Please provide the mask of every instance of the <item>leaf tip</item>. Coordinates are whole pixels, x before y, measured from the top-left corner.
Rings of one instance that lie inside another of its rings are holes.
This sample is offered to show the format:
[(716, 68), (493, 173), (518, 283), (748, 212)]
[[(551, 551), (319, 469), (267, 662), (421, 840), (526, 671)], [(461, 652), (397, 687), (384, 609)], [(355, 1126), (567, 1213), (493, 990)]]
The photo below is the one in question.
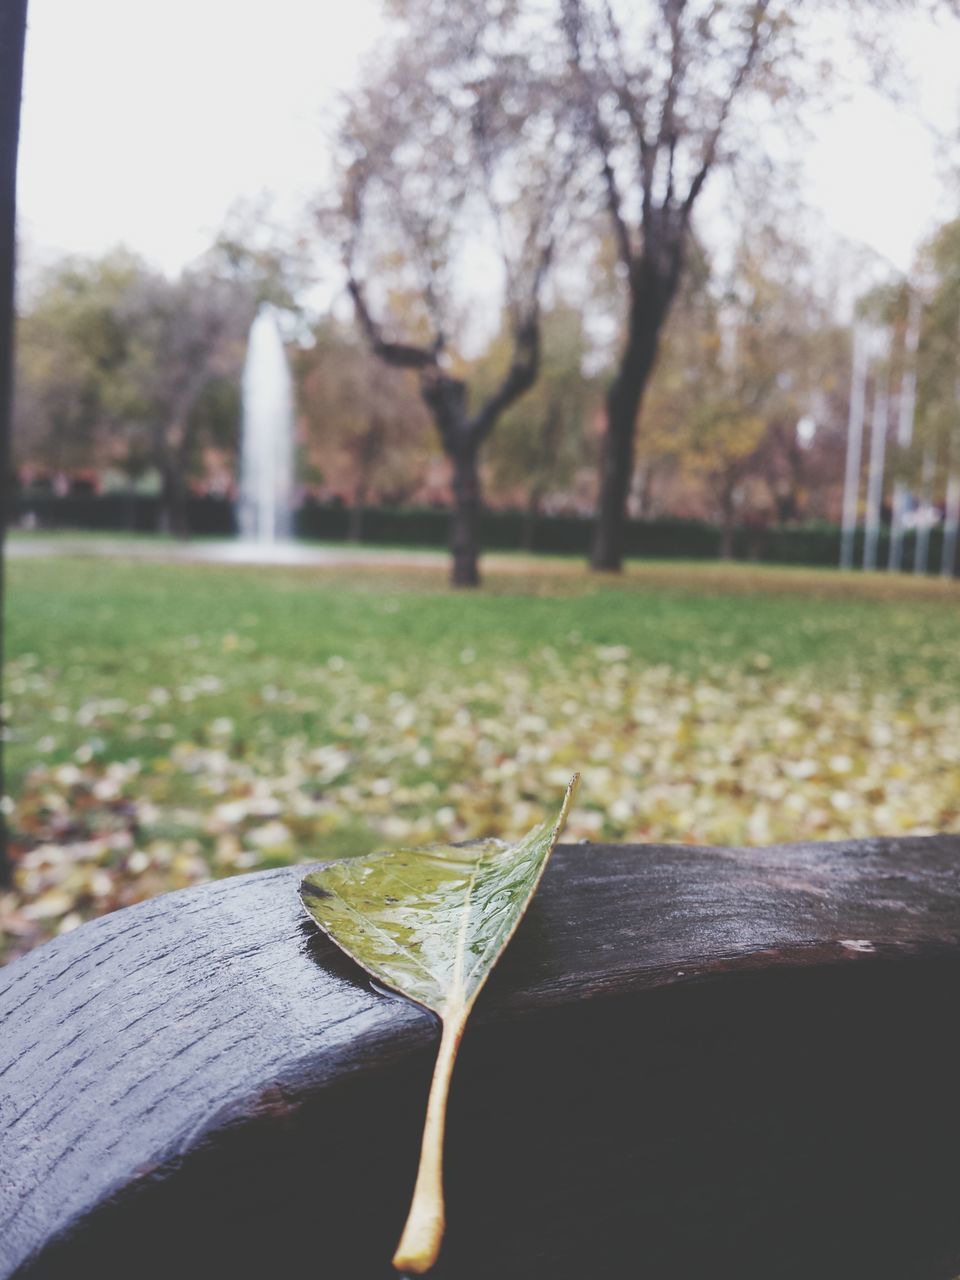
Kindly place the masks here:
[(565, 826), (570, 811), (575, 801), (581, 781), (581, 776), (580, 772), (574, 772), (569, 780), (555, 827), (555, 838), (559, 838)]

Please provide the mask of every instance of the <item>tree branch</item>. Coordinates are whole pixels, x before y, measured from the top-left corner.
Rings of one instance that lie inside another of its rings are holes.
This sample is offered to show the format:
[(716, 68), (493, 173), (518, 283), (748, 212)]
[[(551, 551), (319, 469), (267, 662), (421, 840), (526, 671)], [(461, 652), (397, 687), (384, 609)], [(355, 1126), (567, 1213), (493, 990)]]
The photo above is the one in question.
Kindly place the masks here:
[(367, 307), (360, 283), (351, 276), (347, 286), (354, 304), (359, 325), (373, 353), (387, 364), (395, 367), (422, 370), (437, 366), (439, 352), (443, 344), (439, 339), (433, 348), (420, 347), (409, 344), (385, 340), (379, 325), (373, 319)]
[(657, 144), (658, 151), (665, 145), (668, 150), (667, 180), (664, 206), (669, 207), (672, 202), (674, 185), (674, 167), (677, 138), (675, 114), (677, 100), (684, 69), (684, 49), (682, 21), (686, 0), (666, 0), (665, 9), (671, 40), (670, 70), (665, 88)]
[(718, 144), (734, 101), (752, 68), (760, 47), (763, 22), (771, 0), (758, 0), (754, 12), (749, 43), (743, 59), (734, 76), (721, 107), (716, 125), (709, 136), (700, 168), (694, 178), (681, 208), (681, 223), (686, 226), (695, 202), (715, 161)]
[(653, 186), (657, 152), (657, 146), (649, 144), (643, 136), (639, 134), (638, 141), (641, 169), (642, 221), (645, 237), (651, 233), (654, 217)]
[(610, 155), (611, 149), (609, 137), (597, 114), (594, 124), (594, 137), (601, 156), (601, 163), (606, 193), (606, 201), (621, 259), (626, 267), (630, 270), (633, 260), (633, 252), (629, 228), (623, 215), (622, 206), (622, 198)]
[(477, 445), (490, 433), (500, 415), (535, 383), (539, 369), (540, 357), (540, 331), (539, 314), (536, 307), (514, 331), (514, 349), (511, 364), (500, 386), (484, 403), (468, 424), (468, 431)]

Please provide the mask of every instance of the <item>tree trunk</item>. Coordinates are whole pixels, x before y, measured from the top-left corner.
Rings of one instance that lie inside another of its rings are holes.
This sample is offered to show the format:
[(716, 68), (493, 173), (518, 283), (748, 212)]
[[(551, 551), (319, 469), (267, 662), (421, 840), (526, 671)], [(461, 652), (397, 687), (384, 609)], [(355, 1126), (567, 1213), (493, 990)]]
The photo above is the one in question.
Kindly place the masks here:
[(721, 504), (721, 536), (719, 552), (719, 559), (727, 561), (733, 559), (735, 520), (734, 506), (730, 495), (724, 495)]
[(421, 380), (421, 395), (432, 416), (445, 452), (451, 463), (454, 506), (451, 520), (450, 545), (452, 558), (450, 582), (453, 587), (475, 587), (479, 585), (479, 523), (481, 507), (481, 490), (478, 466), (478, 451), (484, 436), (467, 417), (467, 388), (462, 380), (444, 375)]
[(530, 490), (526, 509), (524, 515), (521, 532), (521, 547), (524, 551), (532, 552), (534, 548), (534, 542), (537, 524), (540, 512), (541, 496), (541, 489), (539, 485), (535, 485)]
[(650, 264), (640, 270), (640, 281), (634, 288), (629, 318), (628, 337), (617, 374), (609, 391), (607, 401), (607, 425), (602, 448), (598, 513), (591, 560), (595, 570), (621, 571), (623, 562), (626, 507), (633, 474), (636, 426), (643, 397), (656, 358), (660, 335), (676, 286), (669, 278), (659, 277)]
[[(384, 341), (380, 329), (368, 312), (359, 283), (351, 277), (349, 284), (360, 324), (375, 355), (393, 367), (420, 370), (420, 395), (432, 418), (452, 467), (454, 509), (451, 523), (452, 585), (456, 587), (478, 586), (480, 490), (477, 456), (480, 445), (491, 433), (501, 415), (533, 385), (539, 369), (540, 337), (536, 299), (531, 299), (530, 310), (522, 317), (515, 317), (512, 361), (498, 388), (486, 398), (472, 415), (468, 412), (468, 395), (466, 382), (446, 371), (443, 336), (439, 331), (430, 347)], [(543, 252), (540, 271), (547, 267), (549, 253)]]
[(451, 523), (451, 550), (452, 554), (451, 585), (458, 587), (474, 587), (479, 585), (479, 520), (481, 508), (481, 496), (476, 445), (471, 441), (458, 441), (450, 452), (453, 475), (454, 508)]
[[(9, 473), (13, 346), (16, 182), (23, 59), (26, 27), (27, 0), (5, 0), (0, 6), (0, 670), (3, 664), (3, 596), (4, 590), (3, 545), (10, 516), (11, 485)], [(6, 816), (0, 810), (0, 886), (8, 885), (12, 878), (12, 865), (8, 856)], [(0, 794), (4, 789), (3, 742), (0, 734)]]
[(728, 561), (733, 559), (733, 544), (734, 528), (732, 519), (725, 516), (722, 523), (719, 556), (721, 560)]
[(652, 485), (652, 465), (648, 462), (640, 464), (635, 473), (634, 493), (638, 518), (645, 519), (649, 518), (650, 496)]
[(348, 541), (355, 543), (361, 543), (363, 538), (363, 529), (366, 504), (366, 485), (358, 485), (354, 495), (354, 500), (349, 513), (348, 534)]
[(176, 465), (168, 464), (163, 467), (160, 503), (160, 532), (185, 540), (189, 535), (186, 507), (186, 489), (182, 473)]
[(785, 491), (774, 491), (773, 495), (777, 513), (777, 522), (782, 525), (797, 519), (798, 515), (798, 504), (796, 492), (792, 489)]

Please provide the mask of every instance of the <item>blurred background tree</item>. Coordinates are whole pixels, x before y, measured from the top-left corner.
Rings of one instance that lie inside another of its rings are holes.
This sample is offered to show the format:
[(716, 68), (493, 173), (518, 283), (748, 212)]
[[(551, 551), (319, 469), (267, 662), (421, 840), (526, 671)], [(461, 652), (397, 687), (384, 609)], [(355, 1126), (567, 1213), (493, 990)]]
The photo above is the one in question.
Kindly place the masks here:
[[(542, 315), (542, 355), (538, 380), (525, 398), (506, 412), (488, 451), (491, 486), (503, 500), (521, 501), (524, 511), (522, 546), (530, 550), (534, 545), (536, 524), (546, 500), (562, 495), (571, 485), (578, 471), (592, 460), (594, 449), (591, 427), (601, 402), (595, 380), (584, 371), (590, 350), (580, 309), (558, 299)], [(509, 358), (509, 342), (502, 328), (485, 354), (485, 370), (501, 372)]]
[[(457, 587), (479, 583), (480, 450), (505, 412), (535, 383), (540, 359), (540, 301), (557, 234), (557, 222), (579, 153), (575, 132), (558, 128), (556, 107), (525, 60), (491, 54), (455, 59), (413, 33), (390, 52), (389, 60), (371, 68), (363, 88), (353, 95), (339, 135), (344, 159), (340, 189), (324, 220), (340, 235), (350, 290), (361, 329), (374, 353), (389, 366), (417, 371), (422, 396), (452, 470), (451, 581)], [(469, 332), (456, 287), (460, 250), (468, 237), (486, 243), (502, 290), (503, 310), (508, 319), (510, 356), (499, 383), (482, 396), (468, 384), (465, 361)], [(391, 290), (398, 288), (419, 302), (415, 322), (400, 326), (401, 340), (391, 336), (383, 319)]]
[(249, 328), (258, 307), (265, 302), (295, 311), (304, 282), (301, 258), (280, 241), (266, 244), (239, 237), (245, 225), (240, 215), (232, 216), (207, 253), (172, 279), (122, 249), (98, 259), (65, 259), (40, 274), (21, 305), (21, 330), (17, 349), (14, 464), (29, 474), (119, 471), (133, 484), (152, 471), (159, 480), (162, 528), (181, 537), (187, 534), (185, 507), (188, 479), (205, 474), (207, 449), (235, 454), (239, 417), (239, 384)]
[(917, 433), (923, 449), (933, 460), (931, 480), (935, 479), (944, 487), (960, 470), (960, 218), (943, 225), (929, 240), (920, 253), (918, 274), (925, 302), (917, 355)]
[[(560, 113), (577, 104), (580, 131), (593, 153), (588, 171), (596, 207), (606, 210), (625, 301), (616, 371), (609, 385), (592, 564), (602, 570), (622, 567), (624, 522), (634, 474), (636, 425), (666, 325), (686, 268), (695, 211), (713, 171), (771, 159), (783, 134), (812, 102), (822, 100), (832, 84), (853, 74), (882, 83), (892, 94), (902, 87), (893, 10), (879, 2), (830, 11), (835, 39), (823, 42), (823, 6), (750, 0), (700, 4), (682, 0), (640, 5), (626, 0), (557, 0), (552, 4), (475, 5), (465, 0), (394, 0), (394, 8), (407, 22), (406, 40), (440, 49), (447, 64), (472, 64), (482, 57), (525, 59), (533, 46)], [(926, 11), (956, 11), (955, 4), (932, 1)]]
[(142, 261), (122, 250), (95, 260), (69, 259), (57, 263), (41, 274), (21, 312), (17, 343), (14, 437), (14, 462), (16, 466), (56, 471), (92, 469), (112, 463), (127, 409), (124, 375), (130, 356), (131, 335), (123, 317), (131, 293), (150, 273)]
[[(724, 525), (723, 546), (729, 550), (736, 522), (836, 520), (849, 404), (852, 277), (885, 280), (861, 300), (859, 321), (887, 334), (888, 356), (872, 358), (871, 395), (882, 368), (889, 383), (892, 438), (909, 363), (903, 359), (911, 295), (924, 296), (914, 441), (889, 451), (888, 476), (912, 488), (931, 520), (939, 516), (955, 466), (951, 416), (955, 393), (956, 231), (947, 226), (930, 241), (908, 282), (836, 241), (848, 283), (832, 280), (818, 229), (805, 221), (782, 134), (831, 88), (836, 61), (851, 52), (851, 75), (865, 79), (882, 67), (898, 88), (893, 12), (873, 1), (837, 16), (831, 57), (817, 61), (811, 31), (825, 14), (811, 6), (671, 3), (638, 6), (582, 0), (497, 5), (394, 0), (384, 41), (337, 119), (335, 162), (316, 234), (281, 230), (265, 200), (235, 207), (203, 256), (171, 277), (126, 252), (54, 262), (22, 291), (16, 462), (25, 484), (42, 475), (79, 486), (115, 482), (161, 490), (164, 528), (183, 534), (188, 489), (230, 494), (236, 465), (240, 376), (249, 321), (262, 302), (281, 308), (298, 381), (303, 483), (312, 493), (351, 504), (353, 536), (361, 536), (365, 504), (389, 502), (453, 504), (454, 580), (476, 582), (480, 503), (524, 508), (526, 543), (541, 510), (599, 511), (593, 563), (615, 568), (621, 515), (703, 517)], [(331, 258), (341, 259), (363, 342), (350, 333)], [(701, 191), (721, 167), (729, 174), (722, 211), (703, 209)], [(313, 294), (327, 254), (322, 304)], [(645, 429), (633, 436), (642, 399)]]
[(364, 509), (370, 502), (399, 505), (409, 500), (421, 484), (428, 459), (434, 451), (428, 418), (411, 371), (391, 368), (372, 354), (355, 327), (326, 315), (314, 328), (310, 345), (296, 352), (295, 368), (303, 438), (303, 474), (308, 481), (347, 500), (351, 505), (350, 537), (357, 542), (362, 538)]

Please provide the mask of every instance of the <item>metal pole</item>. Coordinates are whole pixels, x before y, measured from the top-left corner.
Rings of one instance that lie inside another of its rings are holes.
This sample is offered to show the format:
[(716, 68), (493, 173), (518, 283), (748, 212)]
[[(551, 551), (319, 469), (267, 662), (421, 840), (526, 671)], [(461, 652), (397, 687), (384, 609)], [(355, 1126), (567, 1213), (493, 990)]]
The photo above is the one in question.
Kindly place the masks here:
[[(13, 354), (16, 193), (17, 161), (27, 6), (27, 0), (0, 0), (0, 672), (3, 666), (4, 539), (9, 518), (10, 423), (11, 419)], [(12, 871), (7, 844), (6, 816), (0, 805), (0, 885), (10, 883)], [(0, 792), (5, 795), (3, 747), (4, 734), (0, 731)]]
[(915, 574), (926, 574), (928, 566), (930, 525), (929, 521), (935, 465), (933, 447), (928, 445), (924, 452), (921, 479), (921, 488), (918, 512), (920, 519), (916, 529), (913, 570)]
[[(911, 297), (905, 345), (905, 365), (901, 385), (897, 439), (898, 447), (902, 450), (908, 448), (912, 440), (916, 393), (916, 354), (918, 347), (922, 305), (919, 294), (914, 292)], [(894, 487), (889, 567), (890, 571), (898, 571), (902, 568), (903, 548), (903, 525), (909, 499), (909, 492), (903, 480), (897, 480)]]
[(945, 500), (944, 533), (941, 554), (941, 577), (952, 577), (956, 569), (956, 560), (958, 536), (960, 529), (960, 378), (958, 378), (955, 390), (956, 413), (948, 456), (948, 477)]
[(853, 365), (849, 416), (843, 506), (840, 569), (849, 569), (853, 568), (853, 552), (859, 495), (862, 442), (864, 420), (866, 383), (868, 364), (867, 346), (865, 336), (861, 330), (856, 330), (854, 337)]
[(877, 566), (877, 551), (880, 527), (889, 401), (889, 376), (885, 372), (877, 381), (875, 393), (870, 445), (863, 568), (867, 570), (875, 570)]
[(960, 528), (960, 473), (953, 471), (948, 480), (946, 494), (944, 535), (941, 558), (941, 577), (951, 577), (954, 573), (958, 536)]

